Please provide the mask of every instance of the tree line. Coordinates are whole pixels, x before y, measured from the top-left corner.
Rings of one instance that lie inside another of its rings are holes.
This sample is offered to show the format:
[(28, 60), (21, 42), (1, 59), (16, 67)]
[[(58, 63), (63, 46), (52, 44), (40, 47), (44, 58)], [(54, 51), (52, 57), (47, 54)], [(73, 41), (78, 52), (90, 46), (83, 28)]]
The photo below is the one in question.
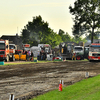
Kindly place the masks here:
[[(86, 42), (86, 39), (91, 39), (91, 42), (93, 42), (93, 39), (98, 39), (97, 33), (98, 35), (100, 32), (100, 31), (98, 31), (100, 27), (100, 0), (77, 0), (74, 2), (74, 6), (73, 8), (70, 4), (69, 9), (69, 10), (72, 15), (74, 15), (73, 22), (74, 20), (74, 24), (72, 29), (73, 37), (72, 37), (66, 32), (65, 32), (61, 29), (60, 28), (58, 33), (57, 33), (53, 31), (54, 30), (49, 27), (49, 23), (44, 21), (40, 15), (32, 18), (34, 19), (32, 21), (31, 23), (30, 20), (26, 26), (25, 25), (21, 32), (22, 33), (21, 35), (23, 42), (24, 43), (28, 43), (32, 46), (37, 46), (39, 44), (49, 44), (53, 47), (57, 46), (58, 45), (62, 42), (74, 42), (79, 43), (81, 41)], [(84, 34), (86, 38), (81, 38), (81, 36)]]
[(70, 36), (67, 32), (65, 32), (61, 29), (60, 28), (58, 33), (57, 33), (52, 30), (49, 26), (49, 23), (48, 22), (44, 22), (41, 16), (39, 15), (40, 16), (33, 17), (33, 18), (32, 22), (28, 22), (28, 23), (25, 27), (24, 25), (24, 29), (22, 29), (21, 35), (23, 42), (24, 43), (28, 43), (32, 46), (37, 46), (39, 44), (49, 44), (53, 47), (57, 46), (58, 45), (62, 42), (72, 41), (78, 43), (80, 41), (84, 41), (86, 40), (81, 38), (75, 39), (75, 38)]

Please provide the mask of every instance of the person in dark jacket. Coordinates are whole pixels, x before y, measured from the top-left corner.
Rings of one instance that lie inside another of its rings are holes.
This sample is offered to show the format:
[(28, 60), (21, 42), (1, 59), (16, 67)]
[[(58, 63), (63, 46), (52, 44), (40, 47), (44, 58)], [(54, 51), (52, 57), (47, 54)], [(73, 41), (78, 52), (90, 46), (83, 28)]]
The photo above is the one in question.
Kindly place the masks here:
[(41, 50), (40, 52), (41, 60), (44, 60), (44, 50)]
[(31, 50), (30, 60), (31, 62), (34, 58), (34, 55), (32, 51)]
[(26, 60), (27, 62), (28, 59), (27, 50), (25, 50)]

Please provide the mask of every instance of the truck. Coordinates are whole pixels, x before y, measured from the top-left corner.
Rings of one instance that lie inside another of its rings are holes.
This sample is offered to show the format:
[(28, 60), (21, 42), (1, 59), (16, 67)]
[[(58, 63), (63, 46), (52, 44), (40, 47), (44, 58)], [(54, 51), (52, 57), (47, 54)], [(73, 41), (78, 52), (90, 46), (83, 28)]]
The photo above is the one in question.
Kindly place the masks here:
[(9, 50), (11, 54), (15, 54), (16, 50), (17, 50), (17, 46), (14, 44), (9, 44)]
[(81, 60), (88, 59), (89, 49), (89, 47), (79, 46), (74, 46), (73, 54), (74, 53), (75, 53), (76, 59), (77, 60)]
[(89, 52), (88, 59), (90, 62), (94, 60), (100, 60), (100, 43), (91, 43), (90, 47), (89, 48)]
[(61, 44), (60, 42), (59, 48), (60, 52), (59, 56), (61, 56), (63, 60), (70, 59), (72, 59), (74, 47), (75, 46), (79, 45), (73, 42), (62, 42)]
[(71, 59), (74, 60), (72, 59), (81, 60), (88, 59), (88, 57), (89, 47), (84, 47), (84, 43), (82, 42), (79, 43), (79, 44), (72, 42), (63, 42), (62, 44), (61, 42), (59, 46), (60, 50), (60, 56), (61, 56), (63, 60), (67, 59)]
[(73, 51), (74, 56), (75, 54), (76, 60), (84, 60), (84, 47), (82, 46), (74, 46)]
[(11, 60), (9, 61), (15, 61), (14, 53), (12, 52), (15, 52), (15, 49), (11, 49), (13, 48), (9, 45), (9, 40), (6, 40), (0, 39), (0, 60), (3, 61), (9, 62), (7, 61)]

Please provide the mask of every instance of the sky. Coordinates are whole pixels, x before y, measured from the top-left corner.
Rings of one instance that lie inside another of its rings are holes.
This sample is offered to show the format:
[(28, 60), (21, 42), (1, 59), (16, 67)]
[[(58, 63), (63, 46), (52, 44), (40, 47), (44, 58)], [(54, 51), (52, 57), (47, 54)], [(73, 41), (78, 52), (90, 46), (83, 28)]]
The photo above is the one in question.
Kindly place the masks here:
[(49, 27), (53, 30), (58, 33), (59, 29), (61, 29), (65, 32), (69, 32), (67, 33), (72, 36), (72, 28), (74, 23), (73, 22), (72, 17), (73, 17), (69, 12), (69, 6), (74, 4), (75, 0), (0, 0), (0, 36), (5, 35), (16, 35), (17, 32), (19, 36), (20, 35), (22, 30), (27, 23), (28, 25), (28, 22), (33, 20), (33, 17), (39, 16), (40, 15), (44, 21), (49, 23)]

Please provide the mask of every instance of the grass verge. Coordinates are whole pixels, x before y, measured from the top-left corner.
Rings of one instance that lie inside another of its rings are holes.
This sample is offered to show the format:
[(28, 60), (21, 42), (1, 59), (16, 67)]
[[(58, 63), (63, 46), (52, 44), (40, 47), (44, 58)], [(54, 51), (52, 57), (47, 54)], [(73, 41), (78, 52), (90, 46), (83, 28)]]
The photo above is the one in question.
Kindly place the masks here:
[[(14, 62), (10, 63), (10, 62), (6, 64), (2, 65), (0, 65), (1, 66), (12, 65), (21, 64), (25, 64), (36, 63), (40, 63), (53, 62), (62, 62), (60, 61), (48, 61), (42, 60), (37, 62), (31, 61), (33, 62), (29, 61), (24, 62), (20, 62), (12, 63)], [(73, 61), (71, 62), (76, 61), (89, 61), (87, 60), (65, 60), (68, 61)]]
[(98, 76), (87, 79), (87, 80), (85, 79), (72, 85), (68, 86), (63, 88), (63, 91), (58, 91), (58, 89), (57, 89), (53, 91), (51, 91), (42, 95), (38, 96), (33, 99), (29, 99), (32, 100), (100, 100), (100, 75), (98, 75)]

